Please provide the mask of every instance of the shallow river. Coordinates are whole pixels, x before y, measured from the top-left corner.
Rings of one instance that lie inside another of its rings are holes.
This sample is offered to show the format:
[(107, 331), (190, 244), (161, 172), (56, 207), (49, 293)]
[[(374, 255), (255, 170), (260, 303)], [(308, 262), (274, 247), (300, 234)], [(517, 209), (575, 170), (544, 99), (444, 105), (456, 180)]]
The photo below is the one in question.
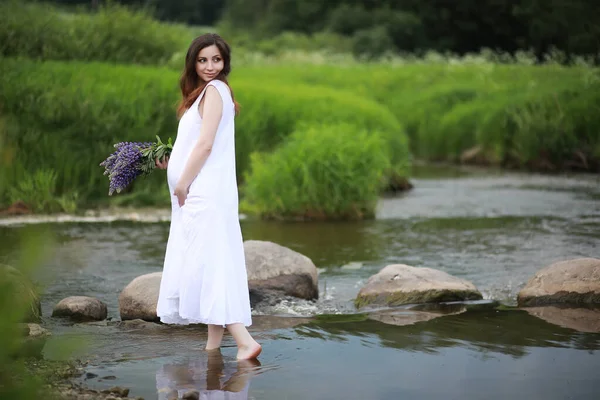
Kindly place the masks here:
[[(43, 352), (48, 359), (65, 357), (64, 338), (71, 344), (85, 341), (72, 356), (88, 361), (89, 378), (80, 378), (88, 385), (99, 389), (118, 385), (131, 388), (130, 397), (142, 396), (146, 399), (166, 399), (169, 391), (196, 388), (211, 398), (246, 399), (379, 399), (419, 398), (470, 399), (600, 399), (600, 334), (582, 332), (549, 323), (522, 310), (513, 309), (517, 292), (538, 269), (561, 259), (600, 256), (600, 179), (595, 176), (549, 176), (470, 170), (424, 168), (415, 170), (414, 191), (382, 199), (374, 222), (290, 223), (242, 220), (243, 238), (274, 241), (309, 256), (319, 268), (320, 299), (316, 302), (298, 301), (255, 310), (253, 331), (264, 347), (259, 365), (237, 364), (232, 340), (227, 336), (221, 358), (200, 351), (206, 333), (203, 327), (171, 328), (119, 324), (118, 294), (134, 277), (161, 269), (169, 223), (102, 222), (50, 224), (59, 242), (43, 273), (54, 276), (43, 298), (44, 325), (54, 332)], [(482, 303), (449, 305), (438, 311), (449, 314), (435, 319), (426, 309), (408, 310), (403, 308), (358, 314), (351, 302), (368, 277), (392, 262), (436, 268), (473, 282), (485, 296)], [(108, 304), (110, 322), (71, 325), (48, 317), (55, 303), (70, 295), (96, 296)], [(0, 261), (11, 262), (16, 256), (14, 247), (23, 226), (0, 226)]]

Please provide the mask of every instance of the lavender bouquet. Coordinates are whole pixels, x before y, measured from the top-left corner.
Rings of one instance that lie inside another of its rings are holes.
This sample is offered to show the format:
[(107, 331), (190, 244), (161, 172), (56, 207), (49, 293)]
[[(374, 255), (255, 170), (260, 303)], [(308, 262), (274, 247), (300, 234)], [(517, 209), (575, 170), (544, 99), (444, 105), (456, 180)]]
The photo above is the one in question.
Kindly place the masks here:
[(115, 192), (119, 193), (132, 183), (139, 176), (149, 175), (155, 168), (155, 160), (169, 156), (173, 147), (171, 137), (166, 144), (162, 142), (159, 136), (156, 136), (158, 142), (121, 142), (114, 145), (117, 150), (99, 165), (105, 168), (104, 175), (108, 175), (109, 179), (109, 196)]

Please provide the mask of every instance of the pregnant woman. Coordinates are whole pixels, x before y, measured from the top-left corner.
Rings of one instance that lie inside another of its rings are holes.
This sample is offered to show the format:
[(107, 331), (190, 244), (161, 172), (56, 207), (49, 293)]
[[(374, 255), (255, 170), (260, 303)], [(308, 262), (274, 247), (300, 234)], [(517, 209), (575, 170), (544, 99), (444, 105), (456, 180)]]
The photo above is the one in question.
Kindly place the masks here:
[(156, 160), (157, 167), (167, 169), (167, 178), (172, 201), (172, 216), (156, 313), (161, 321), (168, 324), (183, 324), (202, 323), (208, 325), (207, 351), (220, 348), (225, 326), (230, 331), (238, 346), (237, 359), (254, 359), (262, 349), (245, 328), (252, 324), (243, 241), (238, 216), (238, 197), (235, 162), (234, 119), (238, 108), (226, 79), (231, 70), (230, 46), (217, 34), (204, 34), (191, 43), (186, 56), (184, 70), (180, 80), (182, 100), (178, 110), (179, 122), (177, 136), (169, 160)]

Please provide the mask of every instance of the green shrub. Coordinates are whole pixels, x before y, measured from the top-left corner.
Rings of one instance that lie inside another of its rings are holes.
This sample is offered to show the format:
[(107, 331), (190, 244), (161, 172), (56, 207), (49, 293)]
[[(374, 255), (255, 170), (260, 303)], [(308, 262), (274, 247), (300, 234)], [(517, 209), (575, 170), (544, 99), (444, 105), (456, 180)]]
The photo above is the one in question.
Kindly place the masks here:
[(343, 36), (324, 32), (310, 35), (292, 32), (284, 32), (280, 34), (258, 41), (238, 39), (233, 39), (232, 47), (239, 41), (243, 43), (242, 46), (247, 49), (258, 51), (268, 55), (281, 54), (291, 50), (300, 50), (313, 52), (342, 53), (351, 51), (351, 40)]
[(408, 154), (408, 142), (402, 127), (388, 109), (369, 99), (343, 90), (336, 90), (322, 86), (312, 86), (289, 83), (280, 85), (277, 81), (267, 81), (261, 86), (244, 77), (232, 80), (237, 98), (242, 106), (240, 115), (236, 121), (236, 140), (238, 171), (240, 175), (247, 169), (250, 151), (270, 151), (301, 124), (331, 124), (343, 122), (362, 128), (379, 131), (384, 134), (393, 152), (393, 165), (396, 172), (406, 171), (409, 163)]
[(48, 4), (38, 3), (25, 3), (14, 1), (0, 2), (0, 54), (7, 56), (22, 56), (40, 60), (69, 60), (106, 61), (123, 63), (162, 64), (169, 60), (177, 51), (185, 51), (193, 35), (190, 28), (162, 23), (153, 19), (150, 14), (140, 10), (134, 11), (112, 2), (101, 6), (96, 13), (68, 13)]
[(308, 126), (298, 129), (271, 153), (252, 153), (251, 167), (244, 190), (246, 202), (243, 207), (264, 217), (285, 218), (331, 219), (340, 218), (368, 218), (374, 215), (375, 208), (384, 180), (385, 171), (390, 168), (390, 154), (384, 138), (379, 133), (347, 124), (325, 124)]
[(353, 36), (352, 49), (353, 54), (359, 59), (363, 58), (368, 60), (377, 58), (394, 48), (394, 43), (388, 31), (385, 27), (378, 26), (376, 27), (370, 28), (357, 31)]
[(479, 129), (480, 142), (486, 147), (495, 149), (505, 166), (523, 166), (534, 169), (556, 171), (566, 169), (600, 171), (600, 165), (597, 150), (600, 145), (600, 97), (597, 93), (600, 89), (600, 84), (585, 91), (583, 87), (561, 88), (545, 93), (543, 91), (525, 96), (515, 96), (511, 102), (502, 107), (490, 107), (482, 120)]

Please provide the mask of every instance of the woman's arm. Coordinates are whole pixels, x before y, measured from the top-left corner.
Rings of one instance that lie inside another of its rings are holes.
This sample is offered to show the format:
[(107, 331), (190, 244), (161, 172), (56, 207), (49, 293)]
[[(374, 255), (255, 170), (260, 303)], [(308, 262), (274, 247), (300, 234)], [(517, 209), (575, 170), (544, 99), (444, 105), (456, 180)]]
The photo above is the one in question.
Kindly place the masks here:
[(213, 85), (208, 85), (204, 98), (203, 115), (202, 124), (199, 136), (176, 186), (174, 194), (178, 197), (179, 206), (183, 206), (188, 193), (189, 187), (200, 171), (211, 151), (221, 118), (223, 109), (223, 102), (218, 91)]

